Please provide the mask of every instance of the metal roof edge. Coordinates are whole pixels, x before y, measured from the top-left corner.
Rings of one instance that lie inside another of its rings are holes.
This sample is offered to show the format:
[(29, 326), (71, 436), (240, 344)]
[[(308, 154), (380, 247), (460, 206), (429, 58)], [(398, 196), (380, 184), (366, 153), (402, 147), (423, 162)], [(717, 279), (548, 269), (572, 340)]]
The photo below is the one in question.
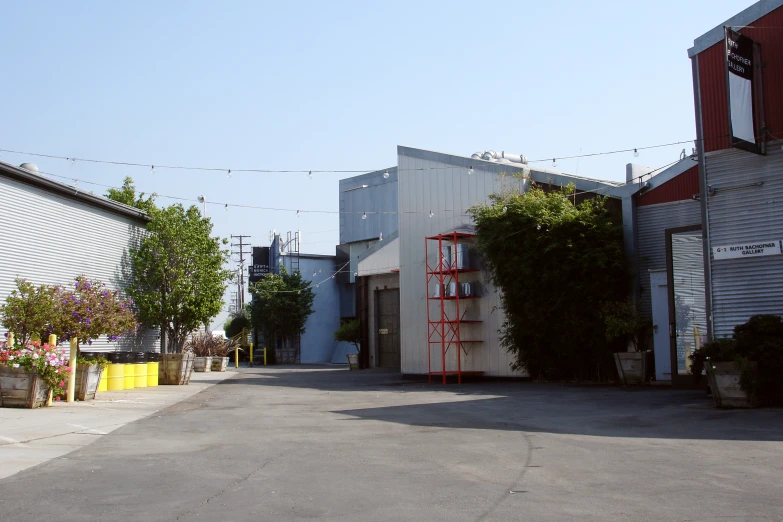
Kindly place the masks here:
[(480, 159), (472, 158), (422, 149), (418, 149), (406, 146), (398, 145), (398, 155), (454, 164), (461, 167), (468, 167), (472, 166), (498, 173), (505, 172), (511, 174), (521, 172), (525, 166), (530, 170), (530, 177), (537, 183), (550, 183), (563, 186), (573, 183), (578, 190), (591, 190), (612, 188), (623, 185), (624, 183), (577, 176), (560, 171), (527, 165), (508, 163), (497, 163)]
[(635, 182), (627, 183), (610, 192), (610, 194), (619, 197), (627, 197), (636, 194), (644, 188), (649, 189), (653, 189), (667, 182), (684, 173), (694, 167), (698, 166), (698, 161), (693, 156), (689, 156), (684, 159), (653, 176), (644, 184), (640, 184)]
[(688, 50), (688, 55), (690, 59), (724, 39), (724, 26), (739, 27), (747, 26), (778, 8), (783, 6), (783, 0), (761, 0), (750, 6), (694, 40), (694, 46)]
[(48, 191), (56, 194), (80, 201), (88, 204), (114, 213), (133, 218), (146, 224), (152, 219), (147, 213), (136, 208), (109, 199), (104, 197), (80, 191), (75, 187), (50, 179), (38, 173), (0, 161), (0, 174), (10, 178)]
[[(398, 168), (395, 164), (394, 166), (379, 170), (357, 175), (351, 177), (338, 180), (338, 184), (340, 188), (350, 188), (355, 185), (357, 186), (364, 181), (380, 177), (383, 182), (391, 182), (396, 181), (396, 176)], [(389, 179), (383, 179), (382, 175), (388, 171), (390, 175)]]
[(360, 254), (357, 258), (357, 263), (361, 262), (390, 244), (393, 241), (399, 237), (399, 230), (397, 230), (392, 233), (383, 241), (379, 241), (375, 243), (372, 247), (365, 251)]

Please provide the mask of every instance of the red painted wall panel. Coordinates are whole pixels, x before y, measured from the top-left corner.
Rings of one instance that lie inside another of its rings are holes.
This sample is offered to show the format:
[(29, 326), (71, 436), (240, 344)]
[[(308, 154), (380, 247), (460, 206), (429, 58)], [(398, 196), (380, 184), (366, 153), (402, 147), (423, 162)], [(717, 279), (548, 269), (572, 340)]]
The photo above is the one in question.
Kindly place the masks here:
[[(780, 95), (783, 90), (783, 6), (752, 23), (752, 27), (740, 29), (741, 33), (760, 43), (762, 60), (767, 65), (763, 71), (763, 78), (765, 109), (767, 127), (772, 135), (769, 139), (783, 139), (783, 99)], [(708, 152), (730, 148), (728, 122), (726, 70), (723, 39), (721, 41), (698, 54), (698, 65), (701, 93), (701, 104), (705, 145), (704, 150)]]
[(694, 166), (676, 177), (661, 185), (637, 197), (637, 206), (643, 206), (692, 199), (692, 196), (699, 193), (699, 189), (698, 166)]

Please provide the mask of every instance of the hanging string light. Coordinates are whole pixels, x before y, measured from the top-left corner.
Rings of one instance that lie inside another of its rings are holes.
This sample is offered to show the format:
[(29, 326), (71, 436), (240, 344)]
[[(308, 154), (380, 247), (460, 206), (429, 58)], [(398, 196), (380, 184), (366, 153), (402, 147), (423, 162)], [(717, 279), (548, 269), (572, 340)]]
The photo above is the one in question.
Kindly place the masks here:
[(634, 148), (633, 153), (634, 157), (639, 157), (639, 154), (638, 149)]
[(388, 179), (390, 175), (389, 174), (388, 170), (386, 170), (383, 175), (383, 176), (384, 179)]

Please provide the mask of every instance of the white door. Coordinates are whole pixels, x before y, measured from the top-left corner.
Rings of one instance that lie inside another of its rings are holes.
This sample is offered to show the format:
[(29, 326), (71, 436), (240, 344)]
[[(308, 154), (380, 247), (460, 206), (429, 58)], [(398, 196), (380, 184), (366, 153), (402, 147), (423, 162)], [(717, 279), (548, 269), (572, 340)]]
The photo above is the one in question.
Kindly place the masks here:
[(668, 290), (667, 273), (664, 269), (656, 271), (650, 271), (650, 280), (652, 311), (653, 331), (654, 351), (656, 374), (656, 381), (671, 381), (671, 348), (669, 330)]

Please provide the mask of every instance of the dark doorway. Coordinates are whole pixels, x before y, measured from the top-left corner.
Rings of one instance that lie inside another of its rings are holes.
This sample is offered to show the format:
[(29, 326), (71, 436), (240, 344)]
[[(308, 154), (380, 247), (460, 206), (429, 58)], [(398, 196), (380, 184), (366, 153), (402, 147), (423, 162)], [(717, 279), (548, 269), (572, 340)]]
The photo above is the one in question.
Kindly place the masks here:
[(703, 246), (701, 226), (697, 225), (666, 230), (667, 263), (669, 304), (669, 330), (671, 349), (672, 385), (677, 388), (700, 388), (704, 385), (701, 379), (690, 374), (691, 363), (690, 356), (705, 340), (707, 332)]
[(379, 360), (379, 366), (385, 368), (400, 368), (401, 364), (400, 345), (400, 316), (399, 289), (376, 290), (377, 311), (376, 316), (377, 331), (376, 335)]

